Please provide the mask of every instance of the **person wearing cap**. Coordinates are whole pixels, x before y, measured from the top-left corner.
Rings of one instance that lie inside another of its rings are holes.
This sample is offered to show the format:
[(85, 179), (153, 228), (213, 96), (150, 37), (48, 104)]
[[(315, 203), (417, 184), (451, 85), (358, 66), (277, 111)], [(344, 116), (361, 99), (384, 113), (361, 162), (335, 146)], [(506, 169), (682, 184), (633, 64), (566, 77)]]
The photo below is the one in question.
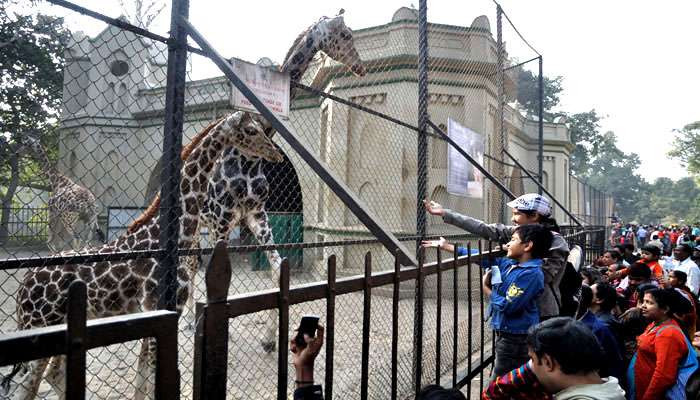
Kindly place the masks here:
[(503, 244), (509, 241), (516, 227), (520, 225), (536, 223), (542, 224), (553, 233), (552, 245), (545, 257), (541, 268), (544, 274), (545, 289), (537, 302), (541, 320), (553, 317), (559, 316), (562, 302), (559, 286), (564, 274), (569, 250), (569, 246), (565, 240), (559, 233), (559, 227), (556, 221), (551, 215), (551, 207), (549, 199), (538, 194), (530, 193), (519, 197), (507, 204), (512, 210), (511, 225), (497, 224), (488, 224), (480, 220), (450, 210), (433, 201), (424, 200), (426, 211), (432, 215), (441, 216), (444, 222), (461, 228), (469, 232)]

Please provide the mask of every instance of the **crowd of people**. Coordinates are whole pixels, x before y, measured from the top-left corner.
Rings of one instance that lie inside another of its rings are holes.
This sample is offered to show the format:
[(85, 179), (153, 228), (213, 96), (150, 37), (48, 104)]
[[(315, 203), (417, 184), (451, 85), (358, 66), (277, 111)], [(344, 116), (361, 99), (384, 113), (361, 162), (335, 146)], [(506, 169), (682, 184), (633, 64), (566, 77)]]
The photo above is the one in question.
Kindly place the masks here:
[[(469, 232), (505, 244), (507, 255), (489, 267), (482, 280), (483, 293), (489, 298), (489, 316), (495, 337), (494, 362), (490, 385), (482, 392), (482, 399), (549, 399), (565, 400), (587, 399), (618, 400), (699, 399), (700, 376), (697, 355), (700, 350), (700, 327), (698, 296), (700, 289), (700, 229), (688, 227), (656, 227), (615, 224), (609, 239), (610, 247), (594, 263), (576, 270), (568, 259), (570, 248), (552, 215), (549, 199), (537, 194), (526, 194), (507, 204), (512, 210), (512, 225), (490, 224), (445, 208), (431, 200), (424, 203), (427, 212)], [(322, 327), (316, 338), (307, 338), (309, 345), (306, 349), (290, 344), (296, 367), (311, 359), (311, 368), (298, 368), (296, 399), (322, 399), (321, 387), (313, 384), (313, 361), (323, 341)], [(418, 399), (460, 400), (465, 397), (457, 390), (444, 389), (434, 385), (423, 389)], [(423, 242), (423, 246), (439, 246), (446, 250), (466, 255), (466, 249), (456, 249), (443, 239)]]

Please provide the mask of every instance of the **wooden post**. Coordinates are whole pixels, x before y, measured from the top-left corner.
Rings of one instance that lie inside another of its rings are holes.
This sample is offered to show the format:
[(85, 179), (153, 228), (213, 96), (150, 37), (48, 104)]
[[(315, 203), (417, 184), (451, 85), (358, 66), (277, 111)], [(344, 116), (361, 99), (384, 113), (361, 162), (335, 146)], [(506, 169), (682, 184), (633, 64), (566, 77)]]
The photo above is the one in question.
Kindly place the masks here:
[(203, 379), (202, 391), (200, 395), (200, 399), (222, 399), (226, 398), (228, 344), (229, 336), (228, 328), (229, 322), (226, 303), (232, 274), (226, 241), (219, 241), (216, 245), (210, 262), (207, 268), (205, 277), (207, 293), (207, 304), (204, 310), (204, 335), (202, 339), (204, 350), (201, 375)]
[(86, 386), (85, 382), (86, 360), (86, 313), (87, 303), (86, 286), (83, 281), (75, 280), (69, 287), (67, 314), (66, 347), (66, 398), (71, 399), (84, 399)]

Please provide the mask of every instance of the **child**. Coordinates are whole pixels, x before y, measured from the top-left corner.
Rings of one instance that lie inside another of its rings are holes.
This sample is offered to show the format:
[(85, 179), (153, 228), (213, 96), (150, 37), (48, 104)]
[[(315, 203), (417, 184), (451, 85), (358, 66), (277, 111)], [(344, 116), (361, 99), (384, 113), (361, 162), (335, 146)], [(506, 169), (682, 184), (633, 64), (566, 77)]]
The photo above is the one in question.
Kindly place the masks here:
[(502, 282), (491, 285), (491, 272), (484, 275), (483, 286), (485, 295), (490, 296), (490, 305), (492, 316), (492, 324), (496, 338), (495, 351), (494, 376), (500, 376), (524, 364), (528, 359), (526, 340), (528, 329), (539, 322), (539, 311), (537, 305), (537, 299), (544, 289), (544, 276), (541, 268), (544, 256), (551, 247), (553, 235), (550, 230), (539, 224), (528, 224), (517, 227), (507, 245), (507, 259), (502, 259), (499, 268)]

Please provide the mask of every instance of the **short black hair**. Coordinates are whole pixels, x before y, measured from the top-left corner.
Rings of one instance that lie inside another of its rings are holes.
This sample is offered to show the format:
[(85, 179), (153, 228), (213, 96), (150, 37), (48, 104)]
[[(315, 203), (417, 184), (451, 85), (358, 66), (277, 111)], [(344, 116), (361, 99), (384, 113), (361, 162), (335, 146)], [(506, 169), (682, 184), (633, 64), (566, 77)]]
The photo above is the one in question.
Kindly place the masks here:
[(644, 293), (652, 296), (659, 307), (668, 309), (667, 315), (672, 316), (675, 314), (686, 314), (692, 310), (692, 305), (687, 298), (686, 298), (675, 289), (672, 288), (668, 289), (655, 288)]
[(604, 360), (604, 353), (597, 339), (588, 327), (581, 322), (568, 317), (557, 317), (545, 321), (531, 327), (528, 332), (527, 341), (528, 347), (540, 358), (546, 354), (555, 359), (564, 374), (584, 374), (600, 370), (601, 364)]
[(645, 293), (648, 291), (659, 288), (657, 286), (651, 283), (644, 283), (646, 284), (639, 285), (636, 289), (637, 297), (638, 299), (642, 299)]
[(518, 234), (521, 242), (532, 242), (533, 245), (530, 253), (533, 258), (543, 258), (547, 255), (552, 244), (553, 238), (552, 232), (541, 224), (525, 224), (517, 227), (514, 232)]
[(624, 249), (627, 250), (634, 251), (635, 249), (634, 245), (630, 243), (625, 243), (623, 246)]
[(661, 249), (657, 246), (651, 245), (647, 245), (643, 247), (642, 248), (641, 250), (649, 253), (657, 257), (659, 257), (661, 254)]
[(614, 249), (608, 249), (610, 250), (606, 250), (603, 254), (608, 253), (610, 253), (611, 257), (619, 262), (622, 258), (621, 254), (618, 250)]
[(686, 254), (691, 255), (693, 251), (692, 247), (687, 243), (682, 243), (677, 246), (676, 245), (676, 249), (683, 250)]
[(582, 267), (580, 274), (587, 278), (590, 284), (594, 284), (598, 283), (602, 281), (602, 275), (600, 271), (596, 268), (590, 267), (584, 267), (583, 269)]
[(687, 283), (687, 275), (685, 272), (678, 270), (674, 270), (669, 273), (673, 273), (676, 278), (684, 284)]
[(466, 400), (466, 398), (462, 392), (457, 389), (453, 388), (447, 389), (441, 386), (437, 385), (428, 385), (423, 388), (416, 396), (415, 400)]
[(647, 265), (640, 262), (637, 262), (630, 266), (628, 276), (631, 278), (649, 280), (651, 277), (651, 269)]
[(595, 283), (596, 287), (596, 293), (595, 297), (601, 301), (600, 307), (602, 311), (609, 312), (614, 308), (617, 303), (618, 296), (615, 287), (608, 283), (603, 282)]

